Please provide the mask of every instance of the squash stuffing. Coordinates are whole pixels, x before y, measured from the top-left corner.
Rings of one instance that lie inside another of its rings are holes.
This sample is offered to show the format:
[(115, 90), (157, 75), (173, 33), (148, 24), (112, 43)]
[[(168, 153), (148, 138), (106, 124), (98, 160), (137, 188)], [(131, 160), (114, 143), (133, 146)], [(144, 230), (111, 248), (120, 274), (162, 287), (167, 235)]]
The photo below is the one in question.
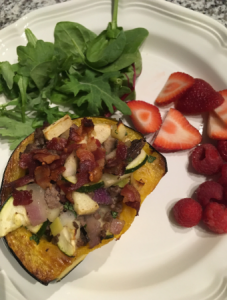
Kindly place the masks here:
[(108, 243), (114, 239), (119, 239), (121, 235), (129, 229), (146, 196), (150, 194), (167, 171), (166, 159), (143, 139), (141, 134), (126, 126), (120, 121), (101, 117), (83, 118), (71, 120), (69, 116), (65, 116), (54, 124), (38, 129), (24, 140), (13, 153), (7, 165), (3, 178), (1, 194), (0, 229), (0, 237), (4, 238), (7, 246), (18, 261), (30, 275), (46, 286), (51, 281), (59, 281), (65, 276), (92, 251)]

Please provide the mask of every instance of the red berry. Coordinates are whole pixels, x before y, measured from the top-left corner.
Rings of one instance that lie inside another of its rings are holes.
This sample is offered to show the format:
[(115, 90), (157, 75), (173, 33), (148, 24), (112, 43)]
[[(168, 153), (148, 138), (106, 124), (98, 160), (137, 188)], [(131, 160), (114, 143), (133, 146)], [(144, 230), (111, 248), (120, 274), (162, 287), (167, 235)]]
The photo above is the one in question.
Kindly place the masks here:
[(216, 200), (221, 201), (223, 197), (223, 187), (218, 183), (214, 181), (206, 181), (199, 186), (197, 190), (197, 199), (202, 206), (204, 207), (213, 200)]
[(223, 187), (227, 187), (227, 164), (224, 164), (221, 169), (221, 176), (218, 181)]
[(201, 79), (195, 79), (193, 85), (177, 100), (175, 104), (175, 108), (181, 112), (187, 114), (197, 114), (213, 110), (219, 106), (224, 102), (224, 99), (222, 95), (217, 92), (205, 81)]
[(143, 134), (153, 133), (159, 129), (162, 123), (162, 121), (159, 109), (155, 106), (144, 101), (134, 100), (133, 101), (129, 101), (127, 104), (131, 110), (131, 115), (130, 117), (132, 121), (135, 128)]
[(194, 200), (190, 198), (185, 198), (180, 200), (174, 205), (173, 210), (173, 214), (177, 223), (182, 226), (185, 227), (192, 227), (198, 224), (202, 217), (202, 208), (200, 204)]
[(227, 210), (226, 206), (215, 202), (211, 202), (206, 206), (204, 210), (202, 219), (205, 225), (212, 231), (216, 233), (222, 234), (223, 233), (227, 233)]
[(211, 144), (202, 144), (204, 145), (197, 146), (193, 151), (191, 155), (191, 159), (192, 165), (197, 172), (201, 174), (207, 175), (211, 175), (215, 174), (220, 171), (221, 168), (223, 164), (223, 161), (219, 153), (216, 148), (216, 147)]
[(155, 104), (162, 106), (166, 105), (177, 100), (188, 88), (192, 86), (194, 82), (194, 78), (187, 74), (180, 72), (175, 72), (170, 75), (162, 90), (161, 91), (155, 101)]
[(198, 130), (190, 124), (186, 118), (178, 111), (176, 109), (170, 108), (156, 137), (154, 141), (153, 146), (158, 150), (162, 152), (172, 152), (189, 149), (193, 148), (195, 146), (201, 142), (202, 137)]
[(217, 144), (217, 148), (219, 152), (220, 155), (224, 161), (227, 161), (227, 140), (219, 140)]

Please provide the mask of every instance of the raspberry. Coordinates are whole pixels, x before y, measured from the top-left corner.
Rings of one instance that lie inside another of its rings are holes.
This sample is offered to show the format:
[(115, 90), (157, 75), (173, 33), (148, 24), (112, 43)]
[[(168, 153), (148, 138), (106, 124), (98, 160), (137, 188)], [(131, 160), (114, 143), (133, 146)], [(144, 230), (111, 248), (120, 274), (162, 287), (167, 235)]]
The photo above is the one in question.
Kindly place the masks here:
[(217, 144), (217, 148), (219, 152), (220, 155), (224, 161), (227, 161), (227, 140), (219, 140)]
[(227, 187), (227, 164), (224, 164), (221, 169), (221, 177), (219, 178), (218, 183), (222, 185), (223, 187)]
[(177, 223), (182, 226), (185, 227), (192, 227), (198, 224), (202, 217), (202, 208), (200, 204), (194, 200), (190, 198), (185, 198), (180, 200), (174, 205), (173, 210), (173, 214)]
[(223, 187), (218, 183), (214, 181), (206, 181), (199, 186), (197, 190), (197, 199), (202, 206), (204, 207), (213, 200), (216, 200), (221, 201), (223, 197)]
[(221, 168), (223, 164), (223, 161), (219, 153), (216, 148), (216, 147), (211, 144), (202, 144), (204, 145), (197, 146), (194, 150), (191, 155), (191, 159), (192, 165), (197, 172), (201, 174), (208, 175), (212, 175), (218, 173)]
[(202, 219), (205, 225), (212, 231), (216, 233), (222, 234), (223, 233), (227, 233), (227, 210), (226, 206), (215, 202), (211, 202), (206, 206), (204, 210)]

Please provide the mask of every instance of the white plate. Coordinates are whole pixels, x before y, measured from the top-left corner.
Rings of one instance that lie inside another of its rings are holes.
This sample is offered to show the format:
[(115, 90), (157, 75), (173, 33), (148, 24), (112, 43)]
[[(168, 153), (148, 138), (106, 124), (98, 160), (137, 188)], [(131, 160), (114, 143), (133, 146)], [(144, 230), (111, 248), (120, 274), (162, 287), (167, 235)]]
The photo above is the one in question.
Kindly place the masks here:
[[(188, 152), (166, 155), (169, 171), (154, 191), (146, 200), (140, 212), (140, 216), (136, 219), (131, 228), (118, 242), (113, 242), (89, 255), (84, 262), (80, 265), (61, 282), (57, 284), (50, 284), (47, 288), (34, 281), (18, 264), (1, 243), (0, 252), (0, 266), (7, 274), (19, 291), (29, 300), (91, 299), (96, 300), (116, 299), (121, 300), (125, 299), (184, 300), (209, 300), (226, 299), (226, 287), (227, 261), (226, 257), (227, 241), (226, 235), (216, 235), (205, 232), (202, 228), (184, 229), (174, 226), (169, 219), (169, 211), (174, 202), (181, 198), (190, 197), (198, 185), (205, 179), (201, 176), (196, 176), (188, 172)], [(143, 65), (143, 71), (137, 83), (137, 99), (153, 103), (156, 96), (171, 72), (178, 71), (183, 71), (195, 77), (200, 77), (212, 84), (215, 89), (220, 90), (227, 88), (227, 31), (222, 25), (209, 18), (165, 1), (156, 0), (130, 1), (122, 0), (120, 4), (118, 23), (126, 29), (137, 27), (144, 27), (148, 29), (150, 34), (142, 49)], [(78, 22), (98, 33), (105, 27), (111, 16), (110, 1), (102, 0), (89, 1), (77, 0), (45, 8), (31, 13), (12, 25), (0, 31), (0, 61), (8, 60), (12, 63), (16, 61), (16, 45), (26, 45), (24, 28), (29, 27), (38, 38), (53, 42), (53, 31), (55, 24), (59, 21), (73, 21)], [(6, 144), (1, 144), (1, 151), (0, 172), (2, 173), (9, 156), (9, 151)], [(198, 128), (201, 124), (201, 118), (190, 118), (189, 121)], [(12, 300), (5, 294), (1, 299)]]

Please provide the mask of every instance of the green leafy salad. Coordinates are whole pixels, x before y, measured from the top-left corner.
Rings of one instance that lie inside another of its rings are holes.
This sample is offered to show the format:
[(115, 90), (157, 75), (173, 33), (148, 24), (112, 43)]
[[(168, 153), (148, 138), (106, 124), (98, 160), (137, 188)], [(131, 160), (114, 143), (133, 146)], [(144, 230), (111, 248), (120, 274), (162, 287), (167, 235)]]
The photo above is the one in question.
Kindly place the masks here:
[(98, 35), (78, 23), (70, 22), (61, 22), (56, 24), (54, 32), (54, 43), (38, 40), (30, 29), (26, 29), (27, 46), (17, 46), (18, 63), (12, 65), (7, 61), (0, 62), (0, 93), (6, 97), (6, 103), (0, 105), (0, 135), (6, 138), (10, 144), (10, 149), (14, 149), (22, 140), (45, 122), (52, 123), (67, 113), (73, 118), (87, 116), (98, 116), (112, 114), (115, 108), (125, 115), (130, 115), (131, 112), (125, 101), (135, 99), (135, 79), (141, 72), (142, 64), (139, 48), (148, 35), (148, 31), (142, 27), (124, 31), (122, 27), (117, 27), (118, 0), (114, 1), (112, 22), (108, 24), (107, 28)]

